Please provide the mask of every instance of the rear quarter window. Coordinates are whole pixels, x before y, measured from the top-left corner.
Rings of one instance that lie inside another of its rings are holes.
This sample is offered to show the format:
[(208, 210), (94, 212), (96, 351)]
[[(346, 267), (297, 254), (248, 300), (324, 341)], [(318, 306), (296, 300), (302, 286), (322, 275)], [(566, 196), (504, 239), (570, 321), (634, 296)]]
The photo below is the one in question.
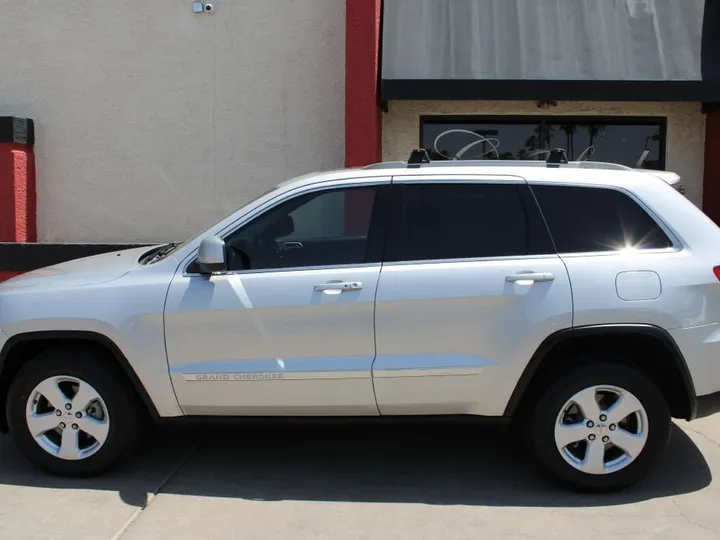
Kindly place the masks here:
[(625, 193), (614, 189), (577, 186), (553, 186), (533, 185), (532, 190), (536, 197), (559, 253), (580, 253), (616, 251), (626, 249), (637, 249), (644, 250), (669, 248), (673, 246), (672, 242), (659, 225), (638, 203)]

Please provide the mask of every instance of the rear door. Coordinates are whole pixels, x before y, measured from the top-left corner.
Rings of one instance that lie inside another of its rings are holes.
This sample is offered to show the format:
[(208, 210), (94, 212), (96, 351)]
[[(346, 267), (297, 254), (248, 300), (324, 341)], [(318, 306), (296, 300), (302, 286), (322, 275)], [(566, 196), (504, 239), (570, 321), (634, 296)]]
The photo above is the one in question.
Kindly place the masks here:
[(502, 415), (517, 381), (534, 351), (549, 334), (572, 325), (572, 306), (570, 285), (566, 269), (555, 251), (530, 189), (522, 178), (473, 177), (448, 175), (438, 177), (394, 178), (395, 222), (391, 225), (376, 301), (376, 359), (373, 365), (373, 380), (380, 414), (455, 414)]

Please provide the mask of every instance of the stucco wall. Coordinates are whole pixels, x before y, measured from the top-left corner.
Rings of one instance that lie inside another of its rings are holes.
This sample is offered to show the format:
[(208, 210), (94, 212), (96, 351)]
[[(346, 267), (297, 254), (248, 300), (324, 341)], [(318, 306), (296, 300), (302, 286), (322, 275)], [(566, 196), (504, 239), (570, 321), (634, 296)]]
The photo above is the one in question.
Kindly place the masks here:
[(681, 175), (689, 199), (700, 207), (702, 200), (702, 185), (704, 162), (705, 116), (701, 111), (699, 103), (606, 103), (584, 102), (559, 102), (557, 106), (549, 109), (541, 109), (533, 102), (504, 102), (399, 101), (390, 103), (388, 112), (383, 119), (383, 160), (406, 160), (411, 150), (419, 146), (420, 115), (458, 114), (467, 115), (570, 115), (589, 116), (598, 115), (621, 116), (661, 116), (667, 118), (666, 168)]
[(4, 3), (0, 20), (0, 115), (26, 116), (36, 121), (36, 138), (39, 240), (43, 241), (100, 242), (147, 242), (181, 240), (282, 180), (316, 170), (342, 166), (344, 154), (344, 71), (345, 1), (331, 0), (218, 0), (216, 14), (193, 15), (190, 0), (119, 1), (77, 0), (28, 0)]

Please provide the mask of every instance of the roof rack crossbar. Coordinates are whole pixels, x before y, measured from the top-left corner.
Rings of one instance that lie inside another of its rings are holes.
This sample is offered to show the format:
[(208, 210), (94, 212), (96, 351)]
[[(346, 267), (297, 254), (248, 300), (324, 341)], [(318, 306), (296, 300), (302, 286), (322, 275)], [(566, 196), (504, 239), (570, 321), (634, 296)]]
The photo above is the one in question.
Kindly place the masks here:
[(431, 162), (427, 150), (421, 148), (413, 150), (408, 161), (407, 168), (419, 168), (423, 164), (430, 164)]
[(549, 151), (548, 155), (546, 159), (546, 165), (549, 167), (559, 167), (560, 164), (568, 164), (567, 154), (565, 150), (561, 148), (557, 148)]

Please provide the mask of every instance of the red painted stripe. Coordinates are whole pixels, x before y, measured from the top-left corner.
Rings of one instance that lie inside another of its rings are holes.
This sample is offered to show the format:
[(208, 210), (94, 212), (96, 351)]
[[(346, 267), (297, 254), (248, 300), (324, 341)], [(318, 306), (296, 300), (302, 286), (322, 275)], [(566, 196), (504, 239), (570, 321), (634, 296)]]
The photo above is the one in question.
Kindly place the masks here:
[(346, 0), (346, 77), (345, 130), (346, 142), (345, 163), (346, 167), (357, 167), (380, 161), (382, 145), (381, 112), (378, 93), (379, 89), (379, 60), (380, 40), (381, 0)]
[(0, 241), (11, 242), (33, 242), (37, 240), (36, 223), (35, 163), (33, 150), (30, 146), (14, 143), (2, 143), (0, 147)]
[(5, 281), (9, 279), (18, 275), (22, 274), (22, 272), (10, 272), (0, 271), (0, 282)]
[[(382, 0), (346, 0), (346, 66), (345, 139), (345, 167), (358, 167), (381, 161), (382, 157), (382, 129), (380, 104), (378, 95), (380, 35), (380, 27)], [(348, 193), (345, 202), (345, 218), (346, 234), (366, 234), (366, 218), (369, 214), (373, 200), (363, 193)]]

